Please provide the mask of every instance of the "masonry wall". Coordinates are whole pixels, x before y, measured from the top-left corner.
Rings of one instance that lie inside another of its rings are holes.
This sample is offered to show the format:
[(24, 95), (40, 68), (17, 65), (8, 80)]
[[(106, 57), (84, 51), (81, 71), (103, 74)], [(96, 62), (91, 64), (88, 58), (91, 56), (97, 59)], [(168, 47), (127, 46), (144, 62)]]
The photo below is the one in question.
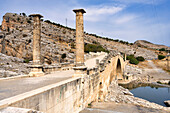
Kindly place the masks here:
[(8, 106), (24, 108), (32, 109), (46, 113), (72, 113), (81, 110), (81, 106), (80, 104), (82, 96), (81, 95), (81, 78), (73, 78), (75, 79), (70, 79), (63, 82), (59, 84), (56, 84), (48, 86), (32, 91), (4, 100), (0, 102), (0, 108), (8, 107)]
[(98, 90), (99, 78), (99, 74), (97, 74), (94, 70), (93, 73), (90, 75), (88, 75), (84, 78), (73, 78), (60, 83), (61, 84), (55, 84), (48, 86), (32, 91), (28, 92), (24, 94), (18, 95), (14, 97), (6, 99), (7, 100), (0, 101), (0, 109), (5, 108), (11, 106), (11, 107), (15, 107), (31, 109), (44, 112), (45, 113), (69, 113), (78, 112), (80, 111), (88, 105), (88, 103), (92, 102), (93, 100), (97, 100)]

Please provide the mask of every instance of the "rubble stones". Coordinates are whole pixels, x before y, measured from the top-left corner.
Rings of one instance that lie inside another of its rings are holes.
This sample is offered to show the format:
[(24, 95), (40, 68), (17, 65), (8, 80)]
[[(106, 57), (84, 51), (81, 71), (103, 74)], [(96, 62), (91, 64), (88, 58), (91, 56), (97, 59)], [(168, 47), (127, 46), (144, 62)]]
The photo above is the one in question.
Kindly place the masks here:
[(164, 107), (155, 103), (152, 103), (146, 100), (139, 98), (133, 96), (129, 90), (117, 85), (117, 84), (114, 80), (109, 87), (109, 90), (107, 95), (105, 99), (105, 101), (112, 102), (121, 103), (125, 103), (132, 104), (145, 107), (150, 108), (159, 109), (163, 110), (170, 111), (170, 108)]
[(24, 75), (29, 73), (29, 69), (27, 69), (28, 64), (27, 63), (23, 63), (24, 60), (22, 59), (20, 59), (16, 57), (8, 56), (4, 54), (0, 53), (0, 75), (1, 79), (3, 77), (8, 77), (20, 75)]

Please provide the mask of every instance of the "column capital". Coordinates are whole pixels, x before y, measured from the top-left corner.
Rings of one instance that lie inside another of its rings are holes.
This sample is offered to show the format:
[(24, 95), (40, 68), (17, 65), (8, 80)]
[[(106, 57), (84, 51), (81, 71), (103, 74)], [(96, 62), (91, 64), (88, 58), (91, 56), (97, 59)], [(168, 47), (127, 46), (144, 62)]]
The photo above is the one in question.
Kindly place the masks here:
[(32, 17), (36, 17), (43, 18), (43, 16), (39, 14), (32, 14), (28, 16)]
[(76, 12), (81, 12), (82, 14), (87, 12), (83, 9), (74, 9), (73, 12), (78, 13)]

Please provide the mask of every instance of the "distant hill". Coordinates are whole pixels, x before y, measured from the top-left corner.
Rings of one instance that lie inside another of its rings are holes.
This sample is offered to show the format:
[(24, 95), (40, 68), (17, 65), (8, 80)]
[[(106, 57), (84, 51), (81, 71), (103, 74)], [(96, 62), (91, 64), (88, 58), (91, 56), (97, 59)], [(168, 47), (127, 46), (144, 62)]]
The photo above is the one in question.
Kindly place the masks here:
[(165, 48), (166, 50), (170, 50), (170, 47), (163, 45), (154, 44), (145, 40), (138, 40), (134, 42), (134, 46), (135, 45), (139, 47), (144, 47), (154, 49), (160, 49)]

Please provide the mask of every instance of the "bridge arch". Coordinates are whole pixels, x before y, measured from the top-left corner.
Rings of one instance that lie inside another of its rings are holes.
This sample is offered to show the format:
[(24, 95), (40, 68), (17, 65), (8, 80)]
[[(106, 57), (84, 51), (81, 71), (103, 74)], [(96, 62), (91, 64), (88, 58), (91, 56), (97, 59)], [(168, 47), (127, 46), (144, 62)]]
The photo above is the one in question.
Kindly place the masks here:
[(108, 90), (107, 90), (109, 86), (111, 83), (112, 82), (114, 81), (119, 83), (124, 82), (124, 77), (123, 72), (124, 74), (124, 68), (126, 64), (122, 56), (120, 55), (116, 55), (118, 56), (114, 56), (108, 61), (107, 66), (106, 66), (104, 71), (100, 73), (100, 78), (101, 76), (100, 80), (99, 87), (98, 99), (101, 101), (102, 101), (107, 93)]
[(116, 71), (115, 69), (116, 73), (116, 78), (118, 81), (123, 80), (123, 71), (122, 67), (123, 69), (121, 62), (119, 58), (117, 60), (116, 67)]
[(113, 67), (112, 70), (112, 74), (110, 76), (111, 79), (110, 82), (113, 80), (123, 81), (124, 79), (123, 74), (124, 72), (125, 62), (123, 58), (124, 57), (122, 57), (119, 55), (112, 58), (112, 63)]

